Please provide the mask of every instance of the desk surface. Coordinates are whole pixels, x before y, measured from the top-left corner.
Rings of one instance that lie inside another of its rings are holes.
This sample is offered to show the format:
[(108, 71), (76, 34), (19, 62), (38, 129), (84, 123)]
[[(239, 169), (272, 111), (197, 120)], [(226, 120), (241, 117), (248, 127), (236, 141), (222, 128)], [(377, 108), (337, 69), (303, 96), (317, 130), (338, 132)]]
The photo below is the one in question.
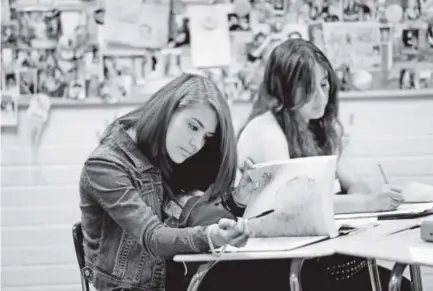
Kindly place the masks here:
[[(383, 221), (377, 226), (370, 229), (357, 231), (348, 235), (337, 237), (338, 238), (323, 241), (306, 246), (291, 250), (285, 251), (246, 252), (239, 252), (225, 253), (218, 255), (214, 255), (209, 253), (201, 254), (190, 254), (176, 255), (173, 261), (196, 262), (222, 260), (220, 261), (241, 260), (272, 259), (307, 258), (328, 256), (339, 252), (340, 248), (344, 251), (353, 251), (353, 249), (345, 246), (349, 244), (355, 244), (354, 248), (359, 248), (357, 243), (362, 244), (366, 252), (373, 240), (390, 234), (394, 232), (409, 228), (412, 226), (420, 224), (421, 219), (412, 219), (410, 220), (397, 220)], [(358, 256), (366, 256), (357, 253)], [(371, 257), (368, 253), (367, 257)]]
[(372, 239), (364, 236), (358, 237), (355, 239), (347, 239), (344, 244), (339, 244), (336, 250), (339, 253), (349, 255), (358, 256), (408, 264), (413, 264), (429, 266), (433, 266), (433, 243), (424, 242), (420, 236), (420, 229), (417, 228), (412, 230), (408, 230), (397, 233), (379, 237)]
[(286, 251), (246, 252), (231, 252), (223, 253), (220, 255), (214, 255), (209, 253), (203, 254), (193, 254), (177, 255), (174, 257), (174, 261), (194, 262), (211, 261), (219, 260), (222, 261), (245, 260), (278, 259), (303, 258), (320, 257), (327, 256), (331, 255), (335, 253), (333, 247), (332, 249), (332, 244), (326, 243), (330, 240), (322, 242), (317, 243), (307, 246), (296, 249)]
[(173, 260), (180, 262), (197, 262), (221, 260), (222, 261), (247, 260), (276, 259), (303, 258), (308, 258), (329, 256), (338, 252), (341, 247), (345, 251), (349, 251), (349, 248), (344, 247), (348, 242), (356, 244), (357, 241), (361, 241), (364, 246), (369, 246), (372, 240), (378, 237), (384, 236), (394, 232), (409, 228), (409, 227), (420, 224), (420, 219), (411, 219), (409, 220), (397, 220), (383, 221), (377, 226), (370, 229), (357, 231), (348, 235), (337, 237), (338, 238), (323, 241), (306, 246), (291, 250), (285, 251), (248, 252), (237, 252), (225, 253), (218, 255), (214, 255), (209, 253), (203, 254), (192, 254), (176, 255)]

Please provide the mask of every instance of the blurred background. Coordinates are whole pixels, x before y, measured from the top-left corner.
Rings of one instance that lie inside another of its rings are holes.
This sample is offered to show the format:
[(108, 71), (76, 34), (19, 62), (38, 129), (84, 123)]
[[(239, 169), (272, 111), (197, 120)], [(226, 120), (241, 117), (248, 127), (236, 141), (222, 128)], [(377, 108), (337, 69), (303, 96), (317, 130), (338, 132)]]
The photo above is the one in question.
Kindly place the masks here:
[[(78, 181), (83, 162), (97, 144), (99, 137), (107, 125), (122, 114), (143, 104), (151, 94), (183, 72), (203, 74), (213, 79), (224, 93), (231, 107), (236, 129), (240, 127), (249, 112), (263, 74), (263, 67), (270, 52), (277, 44), (289, 38), (303, 38), (313, 42), (327, 54), (340, 79), (340, 118), (345, 128), (345, 153), (358, 171), (375, 188), (384, 184), (377, 164), (382, 165), (390, 183), (403, 186), (409, 182), (433, 183), (433, 0), (235, 0), (231, 1), (175, 0), (2, 0), (1, 19), (1, 281), (1, 290), (8, 291), (77, 291), (81, 289), (71, 232), (72, 224), (80, 220)], [(425, 290), (433, 289), (433, 270), (421, 268), (426, 275)]]

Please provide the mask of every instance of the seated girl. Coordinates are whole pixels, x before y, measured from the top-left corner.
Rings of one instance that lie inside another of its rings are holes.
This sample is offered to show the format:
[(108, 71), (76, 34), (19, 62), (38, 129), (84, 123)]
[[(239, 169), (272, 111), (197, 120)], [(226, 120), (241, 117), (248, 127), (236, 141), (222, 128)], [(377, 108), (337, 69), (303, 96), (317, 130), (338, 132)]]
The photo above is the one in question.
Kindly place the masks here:
[[(345, 195), (335, 195), (334, 208), (336, 213), (347, 213), (395, 210), (402, 202), (401, 195), (388, 189), (374, 193), (360, 178), (355, 175), (341, 154), (341, 146), (342, 128), (338, 119), (339, 104), (338, 97), (338, 83), (336, 75), (330, 63), (322, 51), (310, 42), (299, 39), (292, 39), (282, 43), (273, 50), (267, 63), (258, 99), (255, 103), (246, 123), (239, 133), (238, 145), (239, 165), (243, 165), (247, 162), (262, 163), (304, 157), (324, 155), (339, 155), (339, 159), (336, 176)], [(303, 290), (371, 290), (368, 268), (365, 259), (347, 256), (333, 256), (325, 258), (306, 261), (302, 274)], [(235, 192), (231, 206), (240, 212), (250, 197), (241, 195), (249, 192)], [(390, 271), (380, 267), (380, 277), (383, 290), (387, 289)], [(402, 290), (410, 290), (409, 280), (404, 280)]]
[(199, 198), (205, 201), (212, 201), (230, 190), (233, 184), (237, 167), (236, 140), (228, 106), (221, 93), (211, 81), (202, 77), (185, 74), (175, 79), (156, 93), (140, 108), (118, 119), (107, 128), (99, 144), (84, 164), (80, 181), (80, 203), (86, 265), (82, 272), (98, 291), (131, 290), (172, 290), (181, 286), (183, 282), (176, 281), (170, 269), (172, 257), (176, 254), (206, 252), (211, 247), (219, 247), (227, 244), (238, 246), (245, 244), (248, 238), (248, 228), (244, 220), (222, 219), (212, 225), (178, 228), (176, 222), (181, 208), (172, 207), (180, 204), (178, 197), (185, 191), (200, 190), (206, 192)]

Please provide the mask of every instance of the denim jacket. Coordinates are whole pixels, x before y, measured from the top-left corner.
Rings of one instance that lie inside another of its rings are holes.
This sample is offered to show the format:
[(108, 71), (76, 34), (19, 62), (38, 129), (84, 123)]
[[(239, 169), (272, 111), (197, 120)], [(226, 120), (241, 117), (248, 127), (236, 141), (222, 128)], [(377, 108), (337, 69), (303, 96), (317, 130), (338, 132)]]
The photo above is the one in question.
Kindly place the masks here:
[(86, 265), (82, 272), (98, 291), (110, 291), (121, 287), (130, 290), (161, 291), (165, 290), (166, 265), (164, 260), (171, 259), (175, 254), (203, 252), (209, 250), (206, 234), (206, 228), (202, 226), (187, 228), (171, 228), (161, 222), (162, 218), (162, 211), (163, 191), (161, 174), (138, 149), (134, 142), (121, 125), (117, 125), (110, 136), (105, 139), (93, 152), (84, 164), (80, 180), (80, 199), (81, 217), (84, 239), (84, 248)]

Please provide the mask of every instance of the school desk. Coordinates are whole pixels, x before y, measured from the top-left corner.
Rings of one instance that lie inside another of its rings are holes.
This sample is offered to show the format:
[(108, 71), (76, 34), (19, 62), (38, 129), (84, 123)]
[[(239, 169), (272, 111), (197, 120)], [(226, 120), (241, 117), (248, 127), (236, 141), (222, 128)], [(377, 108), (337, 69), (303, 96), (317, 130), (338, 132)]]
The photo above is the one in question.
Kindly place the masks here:
[(344, 244), (339, 244), (336, 250), (338, 253), (395, 262), (392, 273), (389, 285), (389, 291), (395, 291), (400, 290), (400, 286), (403, 272), (409, 264), (413, 287), (412, 290), (417, 291), (422, 290), (422, 282), (420, 270), (420, 265), (433, 267), (433, 243), (423, 241), (420, 236), (420, 227), (396, 232), (385, 236), (378, 236), (373, 239), (364, 236), (360, 236), (352, 240), (346, 240)]

